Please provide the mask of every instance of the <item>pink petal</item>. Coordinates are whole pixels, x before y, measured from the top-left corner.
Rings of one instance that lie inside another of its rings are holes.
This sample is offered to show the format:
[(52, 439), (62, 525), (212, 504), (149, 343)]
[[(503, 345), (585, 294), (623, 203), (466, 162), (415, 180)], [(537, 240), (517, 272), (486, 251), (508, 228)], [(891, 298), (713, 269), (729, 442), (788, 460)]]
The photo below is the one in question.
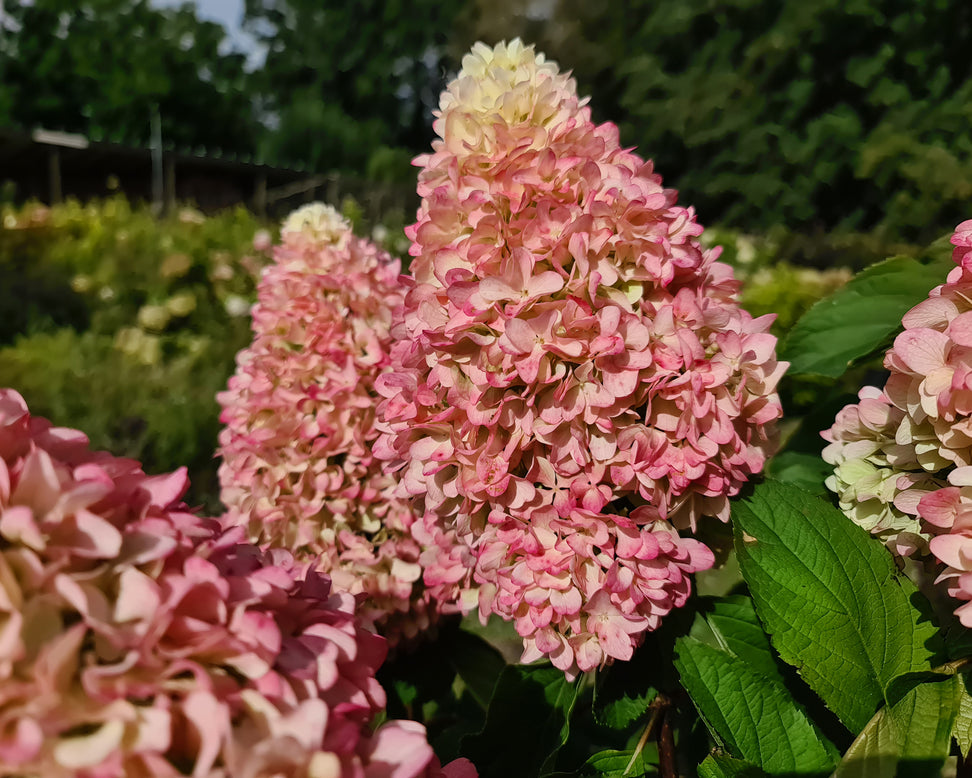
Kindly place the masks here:
[(925, 300), (917, 305), (904, 315), (902, 322), (906, 329), (928, 328), (935, 329), (940, 329), (957, 315), (957, 309), (954, 303), (943, 297), (934, 297)]
[(956, 343), (963, 346), (972, 346), (972, 311), (957, 315), (948, 326), (947, 333), (952, 339)]
[(434, 758), (434, 753), (428, 743), (424, 726), (416, 722), (405, 720), (388, 722), (378, 730), (372, 738), (368, 748), (367, 761), (364, 774), (366, 778), (419, 778)]
[(930, 540), (929, 547), (932, 553), (940, 560), (950, 567), (964, 571), (972, 570), (970, 563), (972, 559), (972, 538), (962, 534), (938, 535)]
[(4, 763), (15, 766), (31, 761), (39, 754), (44, 739), (41, 727), (31, 718), (24, 717), (18, 719), (14, 725), (13, 732), (6, 736), (0, 737), (0, 759)]
[(499, 344), (504, 352), (514, 355), (531, 353), (536, 345), (537, 332), (526, 321), (513, 317), (506, 322), (504, 334), (500, 339)]
[(936, 369), (944, 366), (946, 361), (946, 354), (951, 340), (946, 334), (929, 329), (919, 328), (902, 332), (895, 340), (893, 348), (894, 353), (900, 357), (907, 367), (917, 374), (926, 375)]
[(183, 708), (186, 717), (199, 739), (199, 744), (195, 759), (195, 767), (192, 773), (193, 778), (202, 778), (210, 772), (223, 747), (223, 743), (230, 731), (229, 711), (227, 706), (219, 701), (210, 692), (194, 691), (187, 695)]

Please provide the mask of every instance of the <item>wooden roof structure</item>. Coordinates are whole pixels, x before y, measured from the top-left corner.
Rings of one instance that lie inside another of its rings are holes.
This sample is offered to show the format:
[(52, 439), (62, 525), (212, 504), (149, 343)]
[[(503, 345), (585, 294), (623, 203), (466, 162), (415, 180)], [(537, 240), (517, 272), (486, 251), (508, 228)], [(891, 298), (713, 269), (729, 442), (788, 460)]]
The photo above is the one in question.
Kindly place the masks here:
[[(52, 205), (68, 196), (84, 200), (108, 196), (120, 191), (134, 201), (154, 202), (160, 208), (170, 207), (177, 202), (190, 202), (206, 213), (243, 203), (259, 215), (280, 216), (307, 200), (322, 199), (336, 203), (348, 191), (361, 201), (361, 184), (335, 174), (317, 174), (300, 169), (276, 167), (251, 160), (204, 151), (162, 150), (89, 140), (83, 136), (47, 130), (26, 131), (0, 127), (0, 185), (12, 181), (16, 201), (35, 199)], [(364, 201), (370, 200), (374, 192), (365, 192)], [(401, 193), (391, 199), (401, 200)]]

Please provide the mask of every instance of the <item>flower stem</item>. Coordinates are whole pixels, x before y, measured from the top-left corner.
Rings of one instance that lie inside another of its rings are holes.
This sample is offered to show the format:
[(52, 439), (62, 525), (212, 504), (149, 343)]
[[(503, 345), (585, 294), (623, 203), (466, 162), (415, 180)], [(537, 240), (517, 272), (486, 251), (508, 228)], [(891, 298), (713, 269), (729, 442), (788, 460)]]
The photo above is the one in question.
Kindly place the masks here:
[(665, 710), (670, 703), (666, 696), (659, 694), (651, 704), (651, 714), (647, 724), (622, 775), (627, 776), (633, 767), (636, 761), (643, 750), (660, 717), (664, 714)]

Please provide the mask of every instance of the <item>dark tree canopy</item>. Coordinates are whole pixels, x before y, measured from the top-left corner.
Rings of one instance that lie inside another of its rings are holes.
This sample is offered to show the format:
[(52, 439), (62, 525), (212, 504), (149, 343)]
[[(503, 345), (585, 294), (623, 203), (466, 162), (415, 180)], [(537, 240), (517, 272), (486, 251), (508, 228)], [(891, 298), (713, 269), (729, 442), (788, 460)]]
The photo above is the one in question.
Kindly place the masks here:
[(402, 148), (412, 152), (426, 147), (431, 138), (431, 114), (448, 71), (454, 64), (446, 56), (455, 17), (462, 6), (461, 0), (362, 0), (352, 3), (329, 0), (246, 0), (247, 26), (267, 45), (266, 63), (256, 79), (266, 108), (274, 118), (275, 130), (264, 138), (268, 155), (287, 160), (299, 159), (313, 166), (364, 170), (378, 148)]
[(414, 180), (407, 159), (428, 148), (437, 96), (472, 43), (521, 37), (574, 73), (598, 120), (618, 122), (625, 140), (655, 161), (665, 180), (698, 208), (704, 221), (758, 232), (780, 225), (805, 231), (877, 229), (886, 238), (931, 239), (966, 217), (972, 190), (972, 4), (958, 0), (624, 0), (602, 3), (573, 0), (246, 0), (245, 25), (266, 49), (265, 65), (248, 74), (244, 54), (227, 49), (223, 28), (198, 19), (190, 3), (177, 10), (153, 8), (146, 0), (6, 0), (7, 21), (0, 32), (0, 122), (27, 127), (40, 125), (133, 143), (145, 143), (154, 106), (159, 105), (165, 138), (174, 145), (258, 152), (267, 162), (357, 173), (377, 180)]
[(1, 117), (9, 123), (28, 128), (39, 126), (82, 133), (93, 138), (140, 144), (149, 140), (151, 117), (157, 105), (166, 143), (244, 153), (254, 150), (257, 126), (245, 85), (245, 55), (222, 50), (226, 32), (220, 25), (198, 19), (191, 3), (176, 9), (156, 9), (146, 0), (35, 0), (30, 4), (17, 0), (4, 6), (10, 21), (0, 44), (0, 71), (2, 78)]
[(972, 184), (972, 63), (967, 44), (972, 34), (972, 5), (954, 0), (625, 0), (609, 3), (550, 0), (545, 20), (534, 17), (539, 4), (525, 0), (477, 0), (466, 14), (461, 46), (481, 37), (493, 40), (520, 34), (575, 73), (582, 93), (591, 95), (595, 117), (620, 123), (623, 138), (654, 160), (667, 182), (698, 206), (705, 220), (756, 230), (782, 224), (798, 229), (881, 228), (885, 233), (920, 239), (933, 237), (967, 216)]

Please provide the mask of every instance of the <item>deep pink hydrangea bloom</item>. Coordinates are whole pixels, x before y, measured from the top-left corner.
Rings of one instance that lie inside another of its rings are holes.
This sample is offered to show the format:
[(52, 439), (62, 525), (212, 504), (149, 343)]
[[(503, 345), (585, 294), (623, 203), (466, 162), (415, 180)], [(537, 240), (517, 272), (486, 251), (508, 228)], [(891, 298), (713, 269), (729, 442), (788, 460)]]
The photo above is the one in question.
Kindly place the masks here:
[[(941, 578), (950, 580), (949, 594), (966, 601), (972, 598), (972, 457), (972, 220), (959, 224), (952, 238), (954, 267), (944, 284), (932, 290), (928, 298), (903, 316), (904, 328), (885, 357), (885, 367), (891, 372), (883, 392), (870, 388), (861, 391), (862, 403), (845, 408), (824, 437), (833, 442), (825, 450), (825, 458), (838, 467), (828, 485), (840, 495), (842, 509), (866, 528), (884, 535), (899, 553), (929, 552), (948, 567)], [(878, 522), (861, 521), (861, 514), (875, 512), (865, 507), (880, 492), (885, 506), (885, 517)], [(972, 627), (972, 607), (965, 605), (957, 610), (964, 624)], [(879, 402), (886, 410), (883, 417), (872, 403)], [(857, 419), (874, 419), (873, 423), (857, 424)]]
[[(429, 592), (422, 590), (419, 542), (409, 535), (414, 516), (407, 503), (393, 496), (394, 478), (383, 474), (370, 449), (376, 436), (374, 379), (389, 365), (391, 312), (403, 304), (399, 262), (367, 241), (353, 237), (349, 224), (331, 207), (314, 203), (293, 213), (282, 227), (282, 244), (274, 250), (274, 264), (265, 270), (258, 287), (259, 301), (252, 311), (254, 342), (237, 356), (237, 371), (218, 399), (223, 407), (220, 478), (228, 522), (245, 526), (252, 540), (260, 545), (289, 549), (303, 559), (316, 559), (319, 569), (331, 576), (335, 588), (360, 596), (360, 617), (394, 641), (403, 632), (410, 637), (429, 625)], [(427, 541), (449, 544), (436, 534)]]
[(728, 518), (728, 498), (763, 467), (781, 409), (774, 388), (786, 365), (777, 362), (769, 317), (754, 320), (738, 307), (732, 271), (699, 245), (700, 226), (641, 158), (621, 147), (614, 124), (595, 126), (570, 77), (517, 41), (491, 49), (478, 43), (442, 97), (432, 154), (418, 158), (421, 209), (408, 234), (413, 241), (404, 320), (394, 330), (393, 371), (378, 378), (380, 438), (375, 449), (413, 497), (428, 533), (456, 528), (465, 546), (425, 567), (444, 596), (515, 621), (529, 658), (545, 654), (570, 674), (630, 656), (641, 634), (686, 598), (689, 573), (712, 565), (712, 554), (700, 543), (677, 535), (704, 515)]
[[(369, 725), (386, 700), (373, 675), (385, 656), (385, 641), (355, 623), (351, 595), (330, 593), (328, 578), (296, 565), (286, 552), (265, 553), (243, 540), (241, 529), (223, 531), (217, 521), (193, 515), (178, 501), (187, 485), (185, 471), (148, 478), (136, 462), (91, 451), (83, 434), (31, 417), (22, 398), (10, 389), (0, 394), (0, 775), (57, 778), (278, 778), (443, 775), (420, 727), (410, 722), (392, 722), (371, 734)], [(469, 774), (469, 763), (455, 765), (453, 775)]]

